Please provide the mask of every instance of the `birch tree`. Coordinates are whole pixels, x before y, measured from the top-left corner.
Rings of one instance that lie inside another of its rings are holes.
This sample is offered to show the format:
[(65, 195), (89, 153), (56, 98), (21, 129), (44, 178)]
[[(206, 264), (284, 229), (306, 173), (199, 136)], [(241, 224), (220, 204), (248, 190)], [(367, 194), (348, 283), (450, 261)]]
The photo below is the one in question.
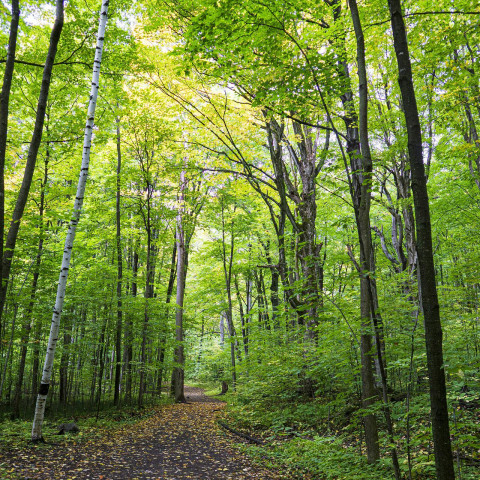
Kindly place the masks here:
[(109, 0), (103, 0), (101, 7), (91, 86), (84, 137), (82, 160), (76, 195), (72, 214), (65, 242), (55, 304), (53, 311), (51, 326), (41, 383), (38, 393), (32, 430), (32, 441), (37, 442), (43, 441), (42, 430), (46, 401), (48, 393), (59, 329), (61, 316), (67, 284), (68, 274), (77, 226), (80, 218), (88, 175), (92, 137), (99, 84), (100, 69), (108, 11)]

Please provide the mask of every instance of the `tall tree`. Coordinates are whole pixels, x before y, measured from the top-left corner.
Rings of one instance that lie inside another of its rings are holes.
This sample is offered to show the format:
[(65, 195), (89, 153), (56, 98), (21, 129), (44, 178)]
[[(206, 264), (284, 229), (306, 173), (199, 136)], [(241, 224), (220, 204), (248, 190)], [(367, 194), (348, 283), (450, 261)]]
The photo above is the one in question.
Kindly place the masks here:
[(174, 356), (175, 365), (173, 369), (172, 378), (172, 389), (174, 394), (174, 398), (177, 403), (186, 403), (184, 392), (184, 366), (185, 362), (184, 349), (184, 329), (183, 325), (184, 305), (185, 284), (186, 270), (185, 266), (186, 254), (186, 248), (184, 224), (185, 202), (186, 179), (185, 178), (185, 167), (183, 167), (180, 176), (180, 190), (178, 199), (176, 233), (177, 269), (176, 313), (175, 320), (176, 342)]
[[(222, 195), (220, 200), (221, 204), (221, 217), (222, 223), (221, 227), (222, 233), (222, 259), (225, 282), (225, 286), (227, 294), (227, 309), (225, 313), (230, 339), (230, 354), (232, 373), (232, 384), (233, 390), (236, 390), (237, 377), (235, 353), (236, 335), (233, 320), (232, 287), (232, 269), (234, 258), (234, 248), (235, 242), (234, 225), (235, 221), (232, 217), (231, 223), (230, 238), (230, 244), (228, 254), (227, 254), (226, 231), (225, 214), (224, 195)], [(234, 213), (237, 207), (235, 204), (232, 212)]]
[(122, 305), (122, 291), (123, 269), (122, 247), (121, 238), (121, 161), (122, 163), (121, 151), (120, 118), (117, 117), (116, 121), (117, 137), (117, 161), (116, 184), (116, 237), (117, 259), (117, 318), (115, 344), (115, 353), (116, 359), (115, 374), (114, 397), (114, 404), (119, 406), (120, 398), (121, 362), (122, 316), (123, 314)]
[(429, 201), (423, 155), (422, 135), (415, 91), (406, 30), (400, 0), (388, 0), (395, 51), (399, 75), (398, 80), (400, 88), (408, 137), (408, 149), (412, 180), (412, 188), (414, 200), (418, 255), (420, 287), (425, 329), (425, 337), (429, 378), (431, 411), (436, 473), (439, 480), (450, 480), (455, 478), (451, 445), (443, 358), (442, 331), (434, 264)]
[[(100, 15), (92, 79), (85, 131), (81, 166), (73, 212), (65, 242), (56, 299), (53, 314), (47, 350), (40, 388), (38, 393), (34, 419), (32, 429), (32, 440), (37, 442), (43, 441), (42, 428), (46, 403), (51, 377), (56, 346), (58, 339), (58, 334), (65, 295), (69, 270), (76, 230), (80, 217), (83, 203), (89, 166), (92, 136), (99, 85), (100, 70), (106, 26), (109, 0), (103, 0)], [(63, 20), (63, 1), (59, 0), (57, 4)]]
[[(388, 403), (387, 385), (379, 327), (379, 318), (377, 292), (372, 278), (375, 272), (375, 265), (373, 251), (370, 218), (372, 181), (373, 167), (370, 146), (368, 115), (368, 82), (365, 55), (365, 46), (363, 29), (356, 0), (349, 0), (352, 21), (356, 38), (359, 87), (359, 102), (358, 135), (359, 139), (358, 152), (350, 152), (354, 183), (351, 187), (360, 246), (361, 280), (361, 309), (362, 323), (361, 344), (362, 366), (362, 385), (364, 402), (368, 404), (375, 393), (374, 388), (370, 358), (372, 349), (371, 340), (372, 319), (378, 364), (380, 372), (385, 414), (391, 441), (394, 445), (393, 432), (393, 424)], [(367, 454), (371, 463), (375, 461), (376, 449), (372, 444), (376, 435), (378, 443), (378, 435), (375, 424), (369, 426), (374, 428), (369, 433), (366, 420), (366, 433), (372, 436)], [(400, 480), (401, 475), (396, 448), (392, 446), (392, 458), (396, 480)]]
[[(21, 221), (29, 194), (42, 137), (53, 68), (60, 38), (64, 23), (64, 5), (63, 0), (57, 0), (55, 21), (51, 32), (49, 46), (43, 71), (42, 82), (37, 104), (34, 128), (29, 146), (25, 168), (21, 186), (18, 193), (9, 228), (3, 249), (3, 255), (1, 259), (2, 265), (1, 269), (2, 277), (0, 288), (0, 325), (5, 304), (12, 261)], [(4, 168), (4, 162), (1, 143), (3, 140), (0, 133), (0, 170), (1, 182), (3, 182), (2, 168)], [(4, 214), (1, 207), (4, 200), (4, 192), (0, 183), (0, 214)], [(14, 61), (14, 47), (10, 48), (9, 42), (9, 60)], [(12, 28), (18, 29), (18, 19), (12, 17)], [(2, 102), (9, 100), (5, 90), (5, 99), (2, 87)], [(2, 215), (0, 229), (3, 234), (4, 220)], [(1, 115), (8, 114), (8, 109), (3, 107)], [(13, 71), (7, 70), (7, 77), (11, 75)], [(18, 4), (12, 6), (18, 10)], [(16, 9), (11, 12), (16, 16)], [(12, 81), (7, 79), (7, 85)], [(3, 235), (0, 240), (3, 242)], [(4, 78), (4, 87), (6, 87)]]
[[(11, 9), (11, 14), (10, 31), (7, 51), (7, 55), (2, 87), (0, 101), (0, 282), (3, 277), (2, 272), (3, 247), (4, 229), (5, 199), (5, 193), (4, 178), (8, 127), (9, 105), (11, 87), (15, 63), (15, 56), (20, 15), (19, 0), (12, 0)], [(0, 312), (0, 332), (1, 330), (1, 310)], [(0, 287), (0, 292), (3, 287), (3, 283)]]

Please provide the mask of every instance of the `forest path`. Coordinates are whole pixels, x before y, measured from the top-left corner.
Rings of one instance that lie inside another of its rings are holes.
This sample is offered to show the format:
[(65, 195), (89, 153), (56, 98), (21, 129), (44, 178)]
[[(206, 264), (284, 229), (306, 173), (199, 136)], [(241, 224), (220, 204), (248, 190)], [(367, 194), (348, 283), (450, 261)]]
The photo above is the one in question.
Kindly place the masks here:
[(26, 479), (85, 479), (108, 480), (126, 479), (131, 480), (178, 480), (187, 479), (210, 480), (244, 480), (251, 479), (280, 480), (288, 477), (254, 465), (246, 456), (233, 450), (232, 444), (240, 440), (219, 429), (216, 420), (225, 404), (214, 398), (206, 397), (200, 388), (187, 387), (185, 393), (188, 403), (164, 406), (155, 414), (132, 425), (126, 426), (112, 435), (74, 445), (70, 443), (66, 445), (33, 447), (18, 458), (0, 459), (11, 467), (17, 478)]

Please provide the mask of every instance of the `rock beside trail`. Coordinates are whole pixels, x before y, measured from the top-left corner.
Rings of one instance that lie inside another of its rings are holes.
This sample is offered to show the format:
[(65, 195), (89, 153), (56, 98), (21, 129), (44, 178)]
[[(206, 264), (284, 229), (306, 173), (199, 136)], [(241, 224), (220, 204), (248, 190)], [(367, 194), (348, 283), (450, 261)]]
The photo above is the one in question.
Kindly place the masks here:
[(80, 431), (79, 430), (78, 426), (74, 423), (65, 423), (58, 426), (58, 435), (62, 435), (66, 433), (77, 433)]

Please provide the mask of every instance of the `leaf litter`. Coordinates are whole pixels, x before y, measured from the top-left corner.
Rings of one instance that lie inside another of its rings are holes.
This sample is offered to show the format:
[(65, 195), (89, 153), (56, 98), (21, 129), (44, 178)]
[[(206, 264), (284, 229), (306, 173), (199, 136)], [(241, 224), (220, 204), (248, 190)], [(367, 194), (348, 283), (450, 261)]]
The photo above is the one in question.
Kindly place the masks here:
[(277, 480), (290, 478), (287, 474), (278, 472), (256, 463), (235, 448), (234, 443), (241, 441), (218, 426), (217, 420), (225, 404), (214, 398), (206, 397), (200, 388), (186, 387), (187, 403), (163, 406), (155, 414), (133, 424), (125, 425), (106, 434), (78, 443), (72, 442), (55, 445), (23, 445), (15, 448), (7, 447), (0, 448), (0, 461), (7, 478), (27, 480), (47, 479), (70, 480), (82, 479), (109, 480), (181, 480), (185, 479), (206, 480), (246, 480), (250, 479)]

